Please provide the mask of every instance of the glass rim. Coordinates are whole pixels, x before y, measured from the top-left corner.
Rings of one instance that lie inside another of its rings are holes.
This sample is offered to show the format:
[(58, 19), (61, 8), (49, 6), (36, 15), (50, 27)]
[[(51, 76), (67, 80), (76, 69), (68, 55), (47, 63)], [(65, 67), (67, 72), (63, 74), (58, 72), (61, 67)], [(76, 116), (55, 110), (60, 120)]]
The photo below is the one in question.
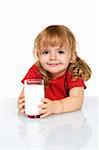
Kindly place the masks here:
[(44, 80), (42, 79), (28, 79), (24, 80), (24, 83), (29, 85), (32, 84), (36, 84), (43, 85), (44, 84)]

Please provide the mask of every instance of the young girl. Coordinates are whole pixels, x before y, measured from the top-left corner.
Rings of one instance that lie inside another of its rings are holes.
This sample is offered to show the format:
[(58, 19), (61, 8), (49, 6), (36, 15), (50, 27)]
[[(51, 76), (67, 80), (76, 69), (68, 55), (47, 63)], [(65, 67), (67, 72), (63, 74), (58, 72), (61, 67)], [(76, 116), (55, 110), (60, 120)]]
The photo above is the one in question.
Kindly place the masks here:
[[(84, 95), (84, 88), (86, 88), (84, 81), (88, 80), (91, 76), (91, 70), (84, 60), (78, 57), (76, 50), (76, 41), (74, 36), (70, 29), (62, 25), (51, 25), (46, 28), (40, 33), (39, 34), (35, 40), (34, 47), (34, 51), (38, 59), (36, 63), (30, 68), (28, 72), (24, 78), (21, 82), (24, 83), (24, 80), (29, 79), (42, 79), (44, 80), (45, 90), (45, 98), (42, 99), (42, 104), (38, 106), (40, 108), (38, 113), (43, 115), (40, 115), (41, 118), (46, 117), (52, 114), (75, 111), (81, 108), (83, 103)], [(25, 106), (24, 87), (18, 99), (18, 108), (20, 113), (25, 113)]]

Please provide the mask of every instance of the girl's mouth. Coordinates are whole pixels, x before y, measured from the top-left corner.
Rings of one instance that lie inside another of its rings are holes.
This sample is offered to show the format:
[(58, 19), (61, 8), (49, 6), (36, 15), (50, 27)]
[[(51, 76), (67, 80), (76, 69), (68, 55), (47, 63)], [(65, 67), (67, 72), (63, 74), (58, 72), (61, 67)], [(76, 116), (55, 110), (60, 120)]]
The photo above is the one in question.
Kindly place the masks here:
[(48, 63), (49, 66), (55, 67), (61, 64), (59, 63)]

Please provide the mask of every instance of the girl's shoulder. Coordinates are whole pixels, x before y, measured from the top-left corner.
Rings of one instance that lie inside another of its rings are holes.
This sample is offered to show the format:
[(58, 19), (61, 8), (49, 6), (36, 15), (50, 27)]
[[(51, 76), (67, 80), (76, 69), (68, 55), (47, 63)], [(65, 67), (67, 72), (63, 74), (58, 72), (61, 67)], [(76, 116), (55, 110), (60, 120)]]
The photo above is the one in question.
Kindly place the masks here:
[(85, 88), (86, 88), (86, 86), (83, 79), (79, 77), (77, 78), (73, 78), (73, 76), (71, 72), (70, 71), (66, 71), (65, 76), (65, 81), (69, 89), (76, 87), (81, 87), (81, 86)]
[(38, 71), (38, 68), (35, 62), (30, 68), (29, 70), (32, 71)]
[(39, 69), (37, 65), (37, 63), (34, 63), (29, 70), (30, 70), (30, 72), (35, 74), (37, 78), (41, 78), (42, 76), (40, 73)]
[(21, 81), (23, 84), (25, 80), (28, 79), (41, 79), (42, 77), (42, 76), (39, 71), (38, 67), (36, 65), (36, 63), (32, 65), (28, 71), (25, 76)]

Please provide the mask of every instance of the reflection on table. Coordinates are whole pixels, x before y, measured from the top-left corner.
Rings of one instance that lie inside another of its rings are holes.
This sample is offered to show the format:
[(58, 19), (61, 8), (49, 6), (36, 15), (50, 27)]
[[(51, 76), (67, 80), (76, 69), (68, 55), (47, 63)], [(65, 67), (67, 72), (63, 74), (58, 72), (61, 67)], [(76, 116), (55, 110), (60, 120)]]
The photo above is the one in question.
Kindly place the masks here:
[(87, 143), (90, 138), (92, 133), (90, 127), (87, 123), (87, 121), (82, 111), (81, 110), (75, 112), (58, 115), (54, 115), (46, 118), (44, 119), (36, 119), (32, 120), (28, 118), (23, 118), (23, 117), (19, 115), (20, 123), (20, 124), (18, 127), (20, 137), (23, 139), (26, 145), (26, 147), (42, 147), (46, 149), (49, 148), (49, 149), (53, 148), (57, 149), (67, 147), (75, 149), (80, 148), (85, 144)]
[(19, 114), (17, 108), (17, 100), (12, 98), (7, 99), (3, 98), (4, 99), (0, 99), (0, 149), (4, 148), (5, 149), (11, 149), (11, 148), (16, 150), (16, 148), (24, 150), (24, 149), (28, 149), (32, 148), (34, 150), (84, 150), (89, 148), (92, 149), (97, 150), (98, 148), (97, 142), (98, 140), (98, 135), (97, 131), (98, 127), (98, 121), (97, 117), (99, 113), (98, 111), (98, 107), (99, 103), (98, 104), (98, 99), (90, 98), (86, 98), (84, 104), (83, 108), (84, 109), (73, 112), (54, 115), (52, 115), (43, 119), (31, 119)]

